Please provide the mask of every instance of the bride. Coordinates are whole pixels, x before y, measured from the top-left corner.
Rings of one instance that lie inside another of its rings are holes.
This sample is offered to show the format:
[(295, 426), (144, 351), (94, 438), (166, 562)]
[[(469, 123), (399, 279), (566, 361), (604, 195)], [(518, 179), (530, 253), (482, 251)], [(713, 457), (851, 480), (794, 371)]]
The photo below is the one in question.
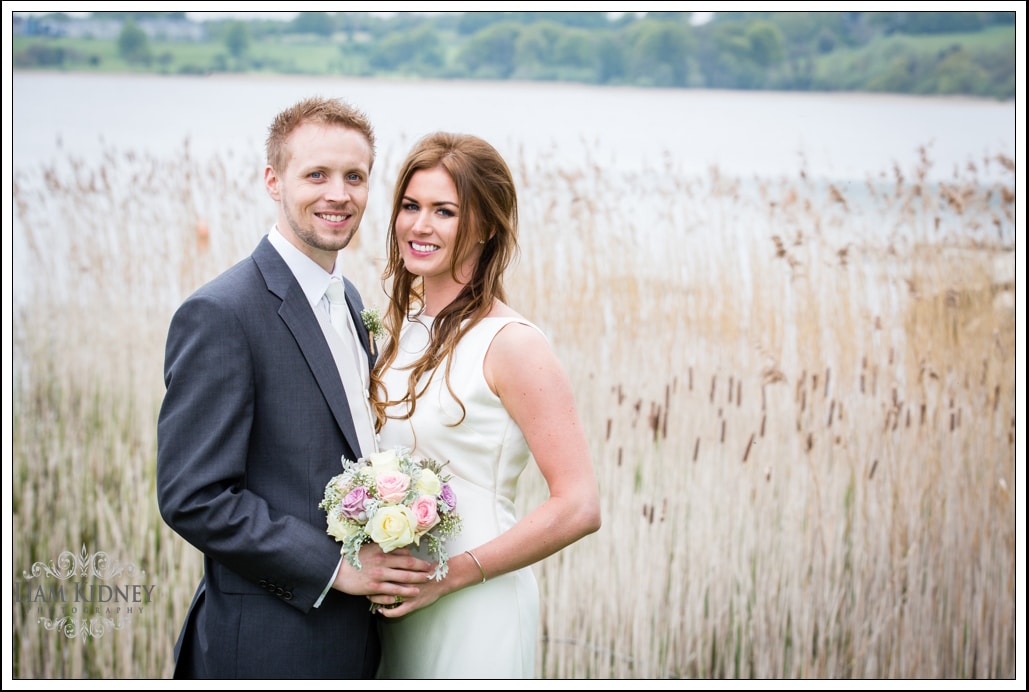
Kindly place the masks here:
[[(531, 566), (601, 527), (599, 493), (588, 446), (568, 378), (542, 331), (504, 302), (503, 273), (517, 249), (517, 195), (510, 170), (495, 148), (479, 137), (439, 132), (426, 136), (415, 145), (402, 166), (395, 186), (384, 282), (391, 281), (392, 290), (385, 320), (389, 334), (373, 374), (372, 399), (382, 449), (405, 446), (421, 456), (447, 462), (462, 524), (462, 533), (448, 541), (449, 571), (445, 579), (424, 583), (417, 597), (402, 600), (385, 594), (368, 597), (378, 606), (383, 653), (379, 678), (525, 678), (534, 676), (540, 595)], [(516, 513), (515, 492), (519, 474), (533, 460), (548, 485), (547, 499), (520, 518)]]

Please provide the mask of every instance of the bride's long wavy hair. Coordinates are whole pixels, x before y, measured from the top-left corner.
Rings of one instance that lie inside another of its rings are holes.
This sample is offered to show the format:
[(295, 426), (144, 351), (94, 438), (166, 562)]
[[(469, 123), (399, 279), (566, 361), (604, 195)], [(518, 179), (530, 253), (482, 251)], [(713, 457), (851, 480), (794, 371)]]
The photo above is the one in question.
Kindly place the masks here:
[[(392, 210), (387, 239), (387, 263), (381, 279), (389, 299), (384, 322), (389, 334), (372, 374), (371, 394), (376, 430), (380, 430), (387, 419), (387, 408), (406, 403), (406, 412), (392, 417), (403, 419), (410, 418), (415, 409), (418, 396), (428, 384), (428, 378), (420, 391), (417, 384), (423, 375), (446, 363), (444, 371), (446, 385), (450, 391), (450, 358), (462, 336), (488, 314), (496, 300), (506, 301), (502, 275), (518, 251), (517, 240), (518, 210), (514, 179), (504, 159), (491, 144), (473, 135), (438, 132), (425, 136), (415, 144), (402, 166), (394, 189)], [(451, 255), (451, 272), (456, 277), (459, 266), (478, 248), (482, 250), (470, 279), (456, 298), (436, 315), (431, 328), (429, 345), (424, 354), (411, 365), (406, 391), (400, 399), (388, 401), (381, 376), (396, 360), (400, 330), (404, 322), (424, 310), (424, 290), (421, 278), (406, 270), (396, 239), (396, 223), (408, 185), (415, 172), (442, 167), (453, 180), (458, 195), (459, 213), (455, 251)], [(465, 418), (464, 404), (454, 395), (462, 411), (461, 418), (451, 425), (459, 425)]]

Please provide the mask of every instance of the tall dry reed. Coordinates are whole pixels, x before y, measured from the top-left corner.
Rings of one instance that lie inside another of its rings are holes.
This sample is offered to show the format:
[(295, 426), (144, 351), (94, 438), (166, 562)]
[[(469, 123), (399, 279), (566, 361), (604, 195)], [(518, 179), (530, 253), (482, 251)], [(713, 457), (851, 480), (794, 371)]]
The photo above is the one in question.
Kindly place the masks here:
[[(510, 279), (512, 304), (548, 332), (571, 377), (590, 441), (603, 499), (604, 527), (536, 568), (544, 598), (537, 674), (549, 678), (1009, 678), (1015, 675), (1014, 340), (1013, 273), (1014, 199), (1010, 184), (977, 185), (978, 168), (1011, 165), (1002, 156), (972, 163), (945, 183), (931, 182), (928, 151), (908, 171), (898, 169), (857, 185), (793, 179), (749, 180), (686, 173), (672, 160), (649, 162), (645, 172), (613, 172), (590, 159), (573, 169), (550, 160), (514, 158), (522, 205), (521, 256)], [(201, 568), (198, 554), (163, 525), (155, 504), (156, 418), (162, 395), (163, 338), (172, 312), (189, 291), (250, 252), (275, 218), (260, 179), (260, 160), (230, 152), (200, 160), (187, 146), (171, 161), (113, 149), (102, 161), (63, 160), (15, 175), (13, 558), (16, 583), (33, 564), (81, 549), (133, 564), (155, 597), (123, 626), (94, 637), (46, 630), (33, 603), (13, 604), (15, 678), (158, 678), (170, 676), (172, 647)], [(371, 209), (344, 262), (371, 305), (383, 302), (379, 278), (391, 183), (403, 146), (377, 161)], [(546, 493), (538, 474), (524, 476), (520, 504), (526, 508)]]

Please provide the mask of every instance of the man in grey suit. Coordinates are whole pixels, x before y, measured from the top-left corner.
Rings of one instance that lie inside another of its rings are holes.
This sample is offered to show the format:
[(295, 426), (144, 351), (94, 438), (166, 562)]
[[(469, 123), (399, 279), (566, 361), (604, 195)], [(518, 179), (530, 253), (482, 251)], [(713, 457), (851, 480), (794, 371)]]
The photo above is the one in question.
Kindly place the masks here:
[[(157, 497), (162, 516), (169, 526), (204, 554), (204, 572), (175, 647), (175, 677), (261, 679), (373, 677), (379, 662), (379, 642), (367, 595), (413, 597), (432, 567), (403, 550), (385, 554), (373, 543), (362, 548), (360, 571), (341, 560), (340, 546), (326, 532), (326, 518), (319, 506), (327, 482), (341, 470), (341, 457), (356, 459), (375, 452), (366, 390), (373, 355), (359, 314), (363, 304), (354, 285), (342, 276), (339, 255), (358, 229), (368, 198), (369, 178), (375, 155), (374, 131), (363, 113), (340, 100), (312, 97), (279, 113), (268, 131), (265, 186), (278, 208), (277, 222), (249, 257), (197, 290), (176, 311), (168, 331), (165, 365), (166, 392), (158, 420)], [(343, 281), (350, 314), (350, 333), (333, 330), (325, 292), (331, 281)]]

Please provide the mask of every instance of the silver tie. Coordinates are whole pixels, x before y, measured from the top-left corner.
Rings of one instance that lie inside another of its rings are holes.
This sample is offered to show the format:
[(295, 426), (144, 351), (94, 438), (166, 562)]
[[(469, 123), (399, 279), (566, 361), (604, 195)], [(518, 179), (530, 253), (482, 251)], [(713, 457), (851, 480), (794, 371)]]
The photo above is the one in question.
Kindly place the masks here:
[(330, 306), (330, 321), (341, 339), (345, 353), (350, 355), (349, 361), (340, 371), (355, 426), (364, 456), (368, 456), (376, 451), (370, 408), (368, 403), (367, 362), (362, 356), (358, 336), (347, 305), (344, 285), (339, 279), (333, 278), (330, 282), (325, 294)]
[(334, 278), (330, 282), (325, 294), (330, 304), (330, 319), (332, 324), (345, 343), (349, 343), (351, 341), (347, 306), (344, 286), (342, 282)]

